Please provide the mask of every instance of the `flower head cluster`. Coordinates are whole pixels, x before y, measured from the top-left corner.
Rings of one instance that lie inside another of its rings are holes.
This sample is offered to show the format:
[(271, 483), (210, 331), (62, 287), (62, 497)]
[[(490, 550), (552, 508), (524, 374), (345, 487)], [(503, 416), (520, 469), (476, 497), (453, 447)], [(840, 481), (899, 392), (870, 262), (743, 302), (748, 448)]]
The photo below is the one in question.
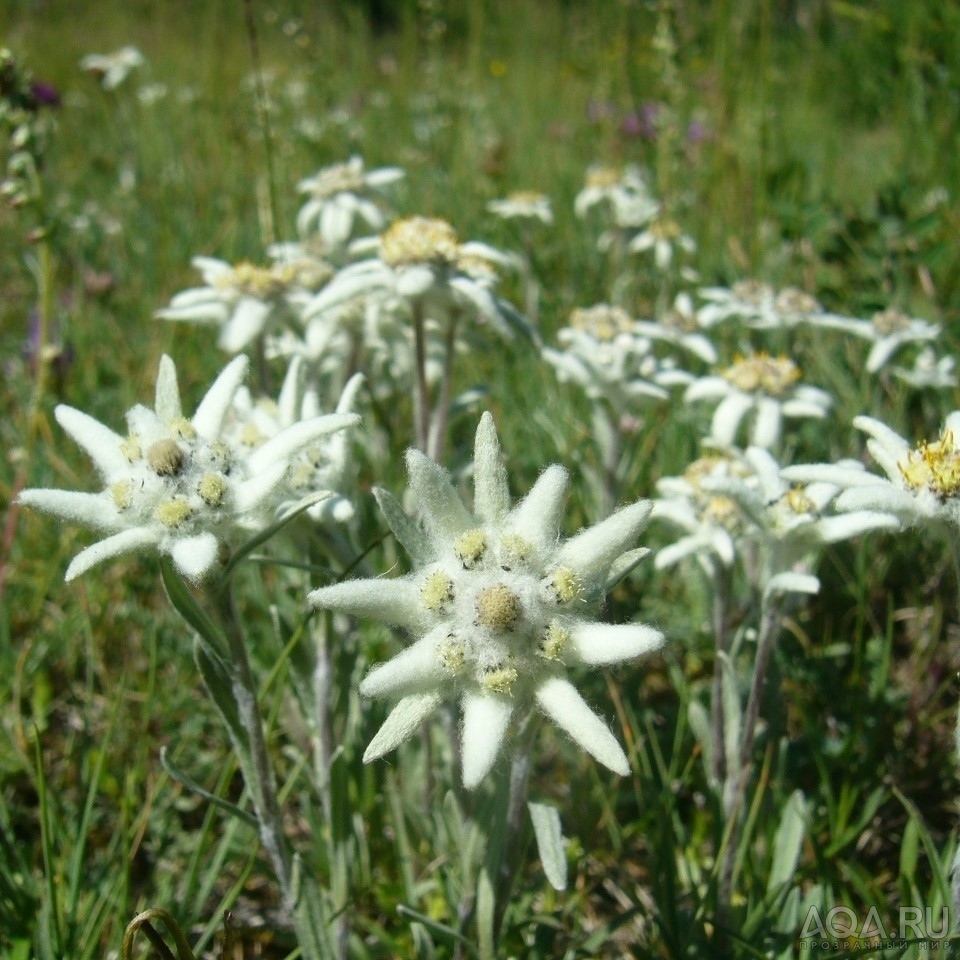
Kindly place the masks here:
[(565, 469), (553, 465), (544, 472), (525, 499), (512, 507), (493, 418), (484, 414), (476, 434), (473, 511), (464, 505), (444, 470), (417, 451), (407, 453), (410, 493), (423, 510), (424, 530), (409, 518), (394, 499), (381, 490), (377, 496), (387, 521), (410, 554), (415, 570), (402, 578), (349, 581), (315, 590), (310, 596), (312, 606), (373, 618), (409, 631), (415, 642), (391, 660), (371, 670), (360, 686), (366, 696), (398, 698), (398, 702), (366, 750), (365, 761), (375, 760), (405, 741), (445, 699), (458, 698), (463, 709), (463, 784), (476, 787), (494, 764), (513, 724), (534, 708), (542, 711), (597, 760), (622, 775), (629, 770), (627, 759), (613, 734), (582, 698), (566, 675), (571, 667), (609, 664), (633, 658), (660, 647), (664, 639), (659, 631), (639, 624), (607, 625), (593, 620), (594, 607), (607, 588), (636, 564), (646, 551), (630, 549), (647, 521), (651, 505), (644, 501), (623, 508), (606, 520), (563, 542), (557, 537), (568, 479)]
[(299, 235), (306, 237), (315, 231), (331, 249), (341, 248), (356, 235), (358, 223), (373, 233), (381, 232), (387, 222), (381, 206), (383, 190), (406, 176), (401, 168), (389, 167), (366, 171), (361, 157), (355, 156), (346, 161), (323, 168), (313, 175), (300, 181), (297, 189), (308, 198), (296, 217)]
[(489, 211), (505, 220), (537, 221), (549, 226), (553, 221), (553, 216), (550, 199), (547, 195), (534, 191), (515, 191), (505, 198), (491, 201), (486, 205)]
[(651, 192), (646, 180), (638, 167), (631, 165), (622, 168), (593, 165), (587, 170), (583, 189), (576, 196), (574, 204), (576, 216), (585, 217), (595, 208), (606, 210), (615, 226), (622, 229), (634, 229), (644, 226), (659, 213), (660, 205)]
[(184, 417), (173, 360), (161, 358), (154, 409), (138, 404), (127, 413), (127, 434), (121, 435), (79, 410), (61, 404), (55, 411), (58, 422), (95, 462), (105, 486), (99, 494), (47, 489), (25, 489), (18, 498), (21, 503), (97, 529), (107, 536), (79, 553), (67, 568), (66, 579), (72, 580), (96, 564), (113, 557), (153, 547), (170, 556), (182, 575), (199, 581), (216, 566), (221, 548), (237, 528), (257, 528), (269, 521), (277, 502), (274, 494), (286, 474), (291, 458), (318, 438), (356, 424), (360, 418), (351, 414), (320, 416), (290, 426), (250, 452), (224, 438), (224, 424), (232, 402), (246, 372), (249, 360), (241, 355), (228, 364), (203, 399), (192, 418)]
[(823, 418), (832, 405), (832, 398), (822, 389), (800, 384), (801, 371), (793, 361), (785, 356), (776, 357), (760, 352), (737, 358), (733, 364), (716, 375), (701, 378), (690, 384), (685, 393), (685, 401), (719, 400), (712, 419), (710, 440), (721, 447), (733, 447), (740, 424), (748, 414), (753, 414), (754, 421), (751, 438), (751, 445), (772, 449), (780, 443), (783, 418)]
[(232, 265), (215, 258), (198, 256), (191, 263), (201, 271), (205, 286), (188, 289), (175, 295), (168, 307), (156, 312), (156, 316), (162, 319), (213, 323), (220, 326), (219, 346), (227, 352), (235, 353), (243, 349), (262, 333), (298, 299), (305, 297), (304, 280), (315, 282), (316, 278), (301, 271), (296, 263), (279, 262), (263, 267), (245, 261)]
[(777, 291), (767, 283), (753, 279), (737, 281), (732, 287), (710, 287), (699, 290), (700, 297), (707, 301), (697, 312), (698, 320), (702, 327), (708, 328), (731, 318), (738, 318), (749, 328), (757, 330), (774, 330), (792, 327), (804, 322), (827, 325), (834, 319), (814, 297), (794, 287), (787, 287)]

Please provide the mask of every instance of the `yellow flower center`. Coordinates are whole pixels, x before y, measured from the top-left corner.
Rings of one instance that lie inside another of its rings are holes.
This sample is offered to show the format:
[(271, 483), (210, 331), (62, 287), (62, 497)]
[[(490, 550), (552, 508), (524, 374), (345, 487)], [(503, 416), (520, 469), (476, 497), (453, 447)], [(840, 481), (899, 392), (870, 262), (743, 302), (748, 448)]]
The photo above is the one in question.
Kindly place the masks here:
[(780, 291), (777, 295), (775, 303), (776, 308), (780, 313), (803, 314), (812, 314), (822, 312), (822, 307), (816, 299), (798, 288), (788, 287)]
[(881, 336), (887, 336), (908, 328), (910, 321), (906, 314), (894, 308), (889, 308), (875, 314), (871, 320), (877, 334)]
[(459, 243), (453, 228), (446, 220), (417, 216), (395, 221), (380, 238), (382, 260), (391, 267), (400, 267), (415, 264), (440, 264), (451, 265), (457, 261), (459, 254)]
[(610, 189), (619, 183), (622, 176), (622, 172), (619, 168), (598, 166), (588, 169), (585, 181), (588, 188)]
[(190, 504), (182, 498), (176, 498), (159, 503), (154, 512), (155, 519), (166, 527), (175, 528), (183, 524), (190, 516), (192, 512)]
[(949, 430), (945, 430), (938, 441), (930, 442), (922, 441), (916, 449), (908, 452), (905, 459), (898, 463), (904, 481), (909, 488), (916, 490), (928, 489), (942, 499), (957, 496), (960, 491), (960, 453), (953, 432)]
[(598, 340), (609, 341), (613, 340), (617, 335), (630, 332), (633, 325), (633, 321), (627, 312), (619, 307), (603, 304), (599, 304), (588, 308), (577, 308), (572, 311), (569, 322), (572, 328), (586, 332)]
[(221, 474), (213, 473), (208, 473), (203, 476), (200, 481), (198, 487), (198, 492), (201, 498), (210, 506), (219, 506), (222, 502), (226, 493), (228, 485), (226, 480)]
[(182, 469), (185, 459), (185, 454), (176, 441), (170, 438), (164, 438), (152, 444), (147, 450), (146, 459), (151, 468), (160, 476), (174, 476)]
[(539, 642), (538, 647), (538, 654), (545, 659), (552, 660), (559, 660), (571, 637), (570, 632), (561, 626), (554, 620), (549, 624)]
[(801, 487), (793, 487), (784, 494), (782, 501), (789, 510), (798, 515), (811, 514), (816, 511), (816, 505)]
[(566, 567), (561, 567), (554, 571), (548, 582), (548, 588), (558, 604), (568, 604), (582, 597), (583, 589), (579, 578), (574, 571)]
[(234, 266), (231, 270), (213, 280), (213, 287), (262, 300), (268, 300), (281, 294), (296, 278), (296, 270), (289, 264), (279, 264), (272, 266), (258, 266), (245, 260)]
[(486, 691), (506, 694), (510, 693), (513, 685), (519, 677), (516, 668), (503, 664), (484, 671), (480, 679), (480, 686)]
[(128, 509), (132, 505), (133, 499), (133, 482), (129, 479), (125, 479), (117, 482), (112, 485), (110, 489), (111, 497), (116, 507), (120, 510)]
[(504, 584), (497, 584), (481, 591), (477, 599), (477, 615), (479, 624), (495, 631), (508, 631), (512, 629), (521, 615), (522, 609), (519, 597)]
[(441, 571), (434, 571), (427, 576), (421, 587), (421, 599), (425, 607), (432, 612), (440, 612), (453, 598), (453, 581)]
[(773, 296), (773, 290), (768, 284), (752, 279), (736, 282), (731, 289), (733, 296), (742, 303), (755, 306), (759, 306), (769, 301)]
[(738, 356), (730, 367), (721, 371), (721, 375), (730, 383), (744, 392), (763, 393), (772, 396), (779, 396), (801, 378), (801, 371), (797, 364), (784, 355), (774, 358), (763, 352), (746, 357)]
[(357, 192), (363, 189), (364, 183), (362, 168), (355, 164), (346, 162), (332, 165), (321, 170), (313, 179), (311, 190), (312, 195), (318, 199), (324, 199), (343, 192)]
[(461, 535), (454, 545), (454, 552), (465, 569), (471, 569), (483, 558), (487, 550), (487, 538), (485, 532), (478, 528)]

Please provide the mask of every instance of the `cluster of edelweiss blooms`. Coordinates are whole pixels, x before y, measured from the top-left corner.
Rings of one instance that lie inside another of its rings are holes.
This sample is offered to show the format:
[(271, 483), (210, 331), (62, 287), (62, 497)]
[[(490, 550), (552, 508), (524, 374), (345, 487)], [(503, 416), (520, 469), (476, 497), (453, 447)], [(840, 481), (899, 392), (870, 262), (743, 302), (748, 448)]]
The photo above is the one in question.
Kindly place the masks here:
[[(664, 642), (660, 631), (640, 624), (608, 625), (594, 620), (602, 596), (647, 553), (633, 544), (651, 515), (678, 528), (681, 537), (655, 557), (659, 569), (694, 555), (709, 572), (742, 559), (751, 581), (763, 594), (815, 592), (814, 558), (824, 543), (949, 512), (954, 524), (960, 472), (956, 424), (915, 452), (875, 419), (859, 418), (886, 481), (854, 463), (783, 468), (776, 459), (786, 419), (827, 417), (832, 398), (807, 383), (791, 358), (753, 350), (721, 366), (709, 331), (735, 320), (750, 332), (787, 331), (803, 325), (846, 333), (871, 343), (865, 369), (877, 373), (906, 345), (923, 344), (914, 368), (893, 373), (918, 386), (952, 384), (952, 360), (931, 355), (940, 328), (889, 309), (867, 321), (837, 316), (801, 291), (746, 281), (727, 287), (680, 294), (656, 319), (640, 319), (609, 303), (577, 308), (542, 356), (561, 380), (579, 384), (593, 402), (627, 414), (679, 387), (688, 403), (714, 402), (706, 455), (679, 477), (661, 479), (657, 502), (639, 501), (567, 540), (559, 539), (567, 474), (559, 465), (546, 469), (525, 498), (513, 506), (490, 414), (482, 416), (476, 437), (473, 508), (464, 504), (437, 459), (413, 450), (407, 456), (411, 495), (422, 512), (422, 526), (383, 489), (375, 492), (386, 521), (410, 555), (413, 572), (395, 579), (355, 580), (319, 588), (309, 596), (313, 606), (382, 620), (407, 632), (414, 642), (363, 680), (362, 693), (398, 701), (365, 753), (372, 760), (399, 745), (446, 699), (459, 699), (463, 713), (463, 780), (470, 788), (483, 781), (508, 734), (533, 709), (540, 709), (603, 765), (625, 774), (628, 762), (618, 742), (566, 678), (569, 667), (615, 663), (651, 651)], [(398, 167), (370, 170), (357, 156), (302, 181), (298, 240), (274, 245), (261, 265), (196, 257), (204, 285), (178, 293), (158, 317), (214, 325), (222, 348), (233, 354), (261, 342), (265, 356), (289, 361), (279, 400), (257, 400), (241, 385), (249, 363), (242, 354), (230, 361), (190, 419), (183, 414), (173, 361), (161, 360), (154, 408), (134, 406), (122, 435), (72, 407), (57, 407), (57, 421), (92, 458), (104, 483), (99, 494), (40, 489), (23, 491), (20, 502), (97, 529), (105, 536), (72, 560), (67, 580), (108, 558), (150, 547), (170, 556), (182, 575), (197, 582), (214, 573), (231, 547), (308, 498), (314, 519), (345, 522), (353, 515), (348, 429), (356, 426), (361, 384), (380, 397), (405, 390), (419, 378), (434, 383), (449, 373), (455, 354), (490, 329), (504, 337), (523, 327), (523, 318), (497, 294), (498, 270), (516, 268), (519, 258), (479, 242), (463, 242), (445, 220), (418, 216), (392, 220), (385, 192), (404, 176)], [(581, 218), (603, 212), (634, 254), (651, 251), (660, 267), (695, 247), (650, 191), (642, 171), (594, 168), (574, 206)], [(491, 213), (542, 228), (554, 222), (548, 196), (524, 192), (490, 204)], [(736, 443), (749, 420), (749, 442), (743, 450)]]

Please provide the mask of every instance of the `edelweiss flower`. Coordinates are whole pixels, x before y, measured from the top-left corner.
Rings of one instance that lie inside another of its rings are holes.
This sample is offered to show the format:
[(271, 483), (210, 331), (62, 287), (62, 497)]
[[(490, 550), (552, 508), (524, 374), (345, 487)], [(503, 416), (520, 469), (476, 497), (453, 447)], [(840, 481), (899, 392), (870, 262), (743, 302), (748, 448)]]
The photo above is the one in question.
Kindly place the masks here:
[(407, 454), (411, 493), (424, 512), (425, 531), (403, 513), (396, 501), (381, 490), (377, 496), (386, 519), (413, 559), (415, 571), (402, 578), (348, 581), (315, 590), (309, 597), (312, 606), (380, 620), (411, 632), (415, 643), (388, 662), (372, 669), (360, 686), (365, 696), (401, 698), (363, 755), (366, 762), (377, 759), (410, 737), (443, 700), (457, 697), (463, 708), (462, 767), (465, 787), (477, 787), (493, 765), (512, 727), (535, 708), (545, 713), (595, 759), (621, 775), (629, 772), (628, 760), (613, 734), (581, 697), (566, 675), (568, 667), (605, 665), (640, 656), (663, 645), (661, 632), (640, 624), (608, 625), (591, 620), (592, 605), (647, 552), (629, 549), (645, 525), (651, 508), (648, 501), (635, 502), (569, 540), (559, 541), (558, 532), (568, 478), (564, 468), (554, 465), (544, 472), (526, 498), (511, 509), (507, 478), (492, 417), (485, 413), (477, 430), (474, 463), (474, 503), (472, 513), (462, 502), (445, 471), (418, 451)]
[(717, 352), (712, 342), (699, 331), (692, 300), (688, 294), (681, 293), (676, 296), (672, 307), (664, 312), (658, 320), (654, 321), (639, 320), (634, 322), (633, 329), (637, 334), (670, 344), (692, 353), (707, 363), (714, 364), (717, 360)]
[(183, 416), (175, 366), (165, 355), (160, 362), (154, 410), (138, 404), (127, 413), (128, 435), (121, 436), (88, 415), (69, 406), (59, 405), (54, 412), (59, 423), (93, 460), (105, 484), (102, 493), (88, 493), (49, 489), (23, 490), (18, 502), (103, 531), (108, 536), (77, 554), (65, 573), (68, 582), (103, 560), (153, 547), (170, 556), (182, 575), (198, 582), (215, 567), (221, 547), (237, 527), (263, 527), (276, 503), (272, 495), (288, 469), (290, 459), (320, 437), (358, 423), (356, 414), (316, 417), (290, 426), (250, 453), (222, 439), (223, 423), (250, 361), (244, 356), (235, 358), (216, 379), (190, 420)]
[(496, 278), (494, 265), (513, 265), (510, 257), (483, 243), (460, 243), (452, 226), (444, 220), (418, 216), (397, 221), (379, 238), (377, 257), (345, 266), (311, 302), (306, 309), (306, 320), (362, 295), (376, 301), (382, 309), (422, 310), (424, 315), (439, 321), (461, 313), (472, 315), (480, 322), (487, 322), (505, 336), (513, 336), (512, 326), (523, 326), (522, 320), (511, 307), (496, 297), (491, 290)]
[(625, 229), (642, 227), (658, 214), (660, 205), (653, 197), (639, 168), (632, 165), (622, 168), (614, 168), (595, 165), (587, 169), (585, 186), (576, 196), (574, 205), (576, 216), (585, 217), (594, 207), (609, 206), (613, 223), (618, 227)]
[(346, 244), (354, 234), (358, 221), (375, 234), (384, 228), (386, 221), (381, 208), (371, 197), (380, 195), (384, 188), (403, 178), (405, 174), (401, 168), (389, 167), (365, 172), (363, 159), (355, 155), (348, 161), (323, 168), (314, 175), (299, 181), (298, 191), (310, 197), (297, 215), (297, 228), (300, 236), (307, 236), (315, 226), (324, 242), (332, 248), (339, 248)]
[(911, 318), (893, 307), (875, 314), (870, 320), (858, 319), (828, 315), (811, 319), (817, 326), (844, 331), (873, 343), (867, 358), (866, 365), (867, 372), (874, 373), (880, 370), (902, 346), (908, 343), (927, 342), (939, 339), (941, 327), (923, 320)]
[(687, 387), (684, 399), (689, 402), (720, 399), (712, 419), (710, 440), (721, 447), (733, 446), (740, 422), (749, 414), (753, 413), (754, 423), (751, 438), (752, 445), (772, 449), (780, 443), (783, 418), (824, 418), (833, 402), (824, 390), (798, 384), (802, 372), (793, 361), (783, 356), (775, 358), (761, 352), (737, 359), (719, 375), (700, 378)]
[[(898, 521), (888, 513), (870, 509), (853, 511), (839, 515), (828, 515), (827, 511), (843, 487), (818, 479), (803, 487), (791, 485), (776, 459), (767, 451), (756, 446), (745, 450), (744, 461), (750, 468), (749, 474), (706, 477), (702, 483), (703, 490), (729, 498), (738, 507), (743, 519), (738, 538), (752, 545), (757, 553), (751, 559), (750, 579), (757, 588), (767, 592), (817, 592), (820, 584), (812, 574), (818, 553), (824, 545), (837, 543), (873, 530), (898, 528)], [(854, 466), (851, 460), (837, 465), (842, 468)]]
[(911, 369), (895, 365), (890, 368), (894, 377), (916, 389), (930, 388), (943, 389), (957, 386), (957, 376), (955, 372), (955, 359), (951, 354), (938, 358), (932, 348), (927, 348), (918, 352)]
[(636, 254), (652, 250), (654, 254), (654, 262), (657, 268), (662, 271), (668, 269), (673, 260), (675, 247), (688, 254), (696, 251), (696, 243), (690, 236), (684, 233), (677, 222), (668, 217), (655, 216), (649, 223), (644, 230), (635, 236), (628, 245), (628, 250)]
[(797, 465), (783, 470), (788, 479), (824, 481), (845, 488), (835, 502), (839, 510), (877, 510), (893, 515), (905, 526), (928, 522), (945, 523), (960, 529), (960, 411), (954, 411), (946, 419), (943, 431), (937, 441), (922, 441), (913, 449), (907, 441), (880, 421), (868, 416), (855, 417), (853, 425), (869, 435), (868, 450), (886, 474), (886, 478), (868, 472), (859, 464)]
[(145, 59), (140, 51), (134, 46), (127, 46), (107, 55), (95, 54), (90, 54), (83, 57), (80, 62), (80, 68), (85, 71), (94, 74), (100, 81), (102, 88), (106, 90), (113, 90), (122, 84), (133, 70), (140, 67), (145, 63)]
[[(331, 494), (308, 508), (307, 512), (314, 520), (344, 522), (354, 517), (354, 504), (343, 494), (351, 484), (351, 468), (350, 445), (346, 431), (340, 430), (319, 437), (290, 457), (288, 469), (273, 495), (281, 510), (315, 493), (326, 492)], [(251, 453), (286, 429), (302, 421), (308, 421), (321, 415), (319, 395), (313, 387), (304, 387), (304, 364), (302, 356), (294, 356), (290, 363), (277, 402), (264, 398), (254, 400), (245, 386), (237, 390), (223, 434), (237, 447)], [(334, 411), (338, 415), (353, 414), (358, 393), (364, 381), (363, 374), (353, 374), (346, 384)]]
[(244, 261), (234, 266), (215, 258), (197, 256), (192, 259), (193, 266), (200, 270), (206, 286), (188, 289), (175, 295), (169, 307), (155, 312), (157, 318), (180, 321), (197, 321), (218, 324), (221, 328), (218, 344), (225, 351), (235, 353), (243, 349), (265, 330), (269, 322), (283, 312), (303, 290), (298, 281), (300, 276), (297, 266), (285, 262), (263, 267)]
[(517, 191), (510, 194), (505, 198), (491, 201), (486, 205), (488, 210), (503, 219), (537, 220), (547, 225), (552, 224), (553, 216), (549, 196), (533, 191)]

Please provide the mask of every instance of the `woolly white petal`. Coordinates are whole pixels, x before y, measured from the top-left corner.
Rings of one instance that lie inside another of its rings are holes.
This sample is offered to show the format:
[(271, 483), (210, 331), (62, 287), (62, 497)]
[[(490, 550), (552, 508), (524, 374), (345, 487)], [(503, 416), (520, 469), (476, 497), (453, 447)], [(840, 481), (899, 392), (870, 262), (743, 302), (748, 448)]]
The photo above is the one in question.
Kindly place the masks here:
[(764, 600), (768, 600), (772, 595), (787, 593), (799, 593), (811, 595), (817, 594), (820, 589), (820, 583), (817, 577), (812, 575), (789, 572), (784, 572), (771, 577), (764, 590)]
[(386, 697), (414, 692), (426, 692), (423, 688), (435, 686), (442, 677), (443, 668), (436, 654), (437, 635), (433, 632), (407, 648), (387, 662), (374, 667), (361, 682), (359, 688), (361, 695), (369, 697)]
[(684, 400), (688, 402), (706, 399), (715, 399), (728, 396), (730, 392), (730, 384), (725, 378), (718, 376), (711, 376), (701, 378), (690, 385), (685, 392)]
[(195, 583), (203, 579), (217, 562), (219, 543), (215, 535), (209, 532), (204, 532), (195, 536), (176, 540), (168, 551), (177, 569), (186, 577)]
[(505, 527), (532, 542), (545, 545), (556, 541), (570, 477), (564, 467), (554, 464), (543, 471), (524, 499), (517, 504), (505, 522)]
[(395, 288), (399, 295), (408, 298), (417, 298), (428, 292), (436, 283), (437, 278), (434, 270), (427, 266), (416, 264), (404, 268), (397, 271)]
[(289, 425), (300, 419), (299, 403), (303, 369), (303, 357), (296, 354), (290, 361), (277, 401), (279, 423), (283, 425)]
[(889, 483), (878, 483), (870, 486), (850, 488), (841, 493), (835, 503), (837, 509), (844, 512), (863, 509), (891, 513), (908, 522), (916, 522), (923, 519), (930, 519), (936, 512), (936, 501), (932, 498), (922, 498)]
[(535, 694), (536, 701), (546, 714), (579, 745), (599, 762), (620, 775), (627, 775), (630, 770), (626, 755), (614, 736), (604, 723), (592, 710), (569, 681), (555, 677), (547, 680), (538, 687)]
[(302, 421), (288, 427), (253, 451), (248, 458), (248, 466), (252, 471), (257, 472), (279, 462), (284, 462), (318, 438), (355, 425), (361, 421), (358, 414), (328, 414)]
[(754, 401), (749, 395), (737, 392), (729, 395), (723, 399), (714, 412), (711, 424), (711, 439), (723, 447), (733, 446), (740, 422), (753, 405)]
[(420, 624), (422, 617), (420, 610), (418, 585), (408, 578), (393, 579), (357, 579), (319, 588), (308, 594), (308, 602), (315, 608), (327, 609), (360, 617), (374, 619), (389, 625), (405, 627), (414, 627)]
[(467, 691), (463, 698), (462, 761), (463, 786), (468, 789), (473, 789), (481, 782), (494, 764), (506, 736), (513, 710), (512, 704), (508, 698)]
[(782, 409), (779, 402), (771, 398), (764, 397), (759, 399), (756, 405), (755, 418), (752, 434), (752, 442), (757, 448), (769, 449), (779, 446), (782, 426)]
[(61, 404), (55, 408), (55, 416), (59, 424), (90, 457), (105, 478), (117, 473), (128, 470), (130, 465), (125, 455), (121, 452), (120, 447), (123, 438), (92, 417), (74, 408)]
[(406, 459), (409, 479), (409, 487), (414, 501), (422, 510), (429, 537), (435, 545), (448, 544), (460, 535), (476, 525), (453, 486), (448, 473), (419, 451), (411, 449), (407, 451)]
[(903, 527), (901, 521), (893, 515), (874, 511), (855, 511), (841, 515), (823, 518), (817, 522), (818, 538), (824, 543), (834, 543), (849, 539), (874, 530), (899, 530)]
[(596, 666), (616, 663), (638, 657), (663, 647), (666, 638), (661, 632), (648, 626), (637, 624), (614, 625), (601, 623), (579, 623), (573, 628), (571, 639), (573, 648), (582, 663)]
[(489, 412), (485, 412), (482, 416), (476, 432), (474, 454), (474, 513), (481, 522), (499, 526), (510, 509), (510, 498), (507, 474), (502, 459), (500, 446), (493, 418)]
[(333, 307), (349, 301), (362, 294), (366, 294), (389, 285), (392, 281), (393, 272), (379, 261), (365, 261), (345, 268), (306, 305), (303, 318), (307, 320)]
[(71, 562), (65, 574), (65, 581), (69, 582), (101, 562), (119, 556), (140, 551), (141, 549), (155, 545), (160, 537), (157, 532), (145, 527), (138, 527), (123, 531), (96, 543), (80, 552)]
[(113, 502), (101, 493), (92, 493), (52, 489), (32, 488), (21, 491), (17, 499), (19, 504), (50, 513), (57, 517), (101, 530), (116, 530), (127, 526)]
[(394, 708), (367, 747), (363, 755), (363, 762), (368, 763), (378, 759), (398, 746), (413, 735), (427, 718), (435, 711), (442, 701), (441, 696), (435, 693), (413, 694), (400, 700)]
[(221, 331), (218, 341), (220, 348), (229, 353), (236, 353), (243, 349), (263, 331), (271, 310), (271, 306), (251, 297), (243, 297), (237, 304), (233, 312)]
[(642, 500), (622, 508), (603, 521), (582, 531), (562, 545), (557, 554), (559, 564), (570, 567), (580, 576), (589, 582), (603, 579), (612, 562), (634, 544), (637, 538), (646, 525), (652, 508), (652, 501)]
[(234, 491), (234, 508), (239, 515), (251, 513), (259, 509), (283, 478), (287, 470), (286, 462), (271, 466), (258, 472), (238, 485)]
[(198, 434), (206, 440), (213, 441), (219, 437), (224, 419), (236, 393), (247, 372), (249, 360), (246, 356), (237, 356), (221, 372), (206, 393), (191, 420)]
[(654, 561), (654, 565), (657, 570), (663, 570), (675, 565), (685, 558), (698, 553), (704, 548), (704, 539), (695, 533), (681, 538), (674, 543), (659, 550), (656, 554)]
[(160, 361), (156, 385), (155, 408), (156, 415), (163, 421), (169, 421), (183, 416), (177, 378), (176, 368), (173, 360), (167, 355), (163, 355)]
[(866, 369), (868, 373), (876, 373), (885, 365), (905, 341), (901, 337), (887, 336), (875, 342), (868, 355), (866, 363)]
[(320, 233), (324, 241), (331, 247), (341, 246), (349, 237), (353, 226), (353, 210), (350, 205), (333, 200), (324, 205), (320, 215)]
[(802, 464), (786, 467), (781, 472), (781, 476), (789, 482), (809, 483), (814, 482), (825, 482), (840, 487), (866, 486), (875, 485), (883, 481), (875, 475), (867, 472), (862, 466), (856, 467), (843, 464)]

